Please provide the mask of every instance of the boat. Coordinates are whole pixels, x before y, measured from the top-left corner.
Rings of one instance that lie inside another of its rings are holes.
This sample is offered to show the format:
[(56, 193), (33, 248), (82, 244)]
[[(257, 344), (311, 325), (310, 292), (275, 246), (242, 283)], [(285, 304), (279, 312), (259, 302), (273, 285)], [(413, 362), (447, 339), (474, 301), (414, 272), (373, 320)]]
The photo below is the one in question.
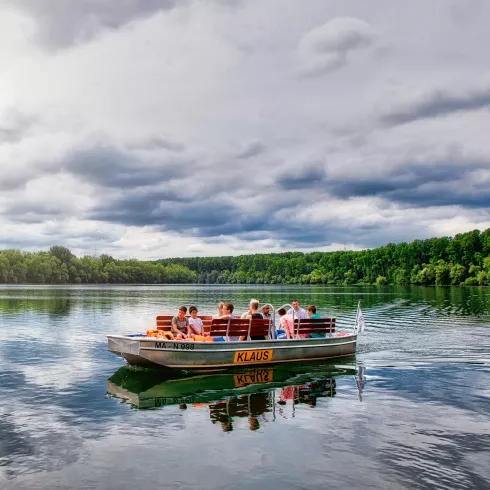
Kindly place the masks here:
[[(275, 339), (272, 320), (242, 319), (212, 320), (209, 327), (209, 336), (219, 341), (192, 341), (150, 337), (145, 334), (121, 335), (107, 335), (109, 351), (124, 358), (130, 365), (146, 367), (161, 367), (182, 370), (220, 370), (243, 366), (265, 366), (278, 364), (321, 360), (339, 357), (352, 356), (356, 353), (357, 337), (357, 320), (354, 330), (350, 332), (341, 332), (335, 331), (335, 318), (307, 318), (294, 321), (294, 335), (292, 339)], [(157, 328), (164, 331), (170, 329), (170, 323), (162, 326), (162, 317), (157, 317)], [(251, 340), (260, 336), (263, 340)], [(240, 337), (246, 340), (235, 340)]]

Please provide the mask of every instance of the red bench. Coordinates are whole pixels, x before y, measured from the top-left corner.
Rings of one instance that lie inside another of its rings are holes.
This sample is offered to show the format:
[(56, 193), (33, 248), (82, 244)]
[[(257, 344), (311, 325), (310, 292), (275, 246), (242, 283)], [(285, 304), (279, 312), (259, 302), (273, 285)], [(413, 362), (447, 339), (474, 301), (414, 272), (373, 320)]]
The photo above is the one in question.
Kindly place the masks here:
[(244, 337), (249, 340), (252, 337), (260, 337), (270, 339), (271, 321), (267, 319), (243, 319), (238, 318), (228, 320), (216, 319), (212, 320), (210, 331), (209, 335), (215, 337)]
[(307, 319), (294, 320), (294, 333), (295, 339), (302, 335), (317, 334), (323, 335), (329, 333), (335, 333), (335, 318), (307, 318)]

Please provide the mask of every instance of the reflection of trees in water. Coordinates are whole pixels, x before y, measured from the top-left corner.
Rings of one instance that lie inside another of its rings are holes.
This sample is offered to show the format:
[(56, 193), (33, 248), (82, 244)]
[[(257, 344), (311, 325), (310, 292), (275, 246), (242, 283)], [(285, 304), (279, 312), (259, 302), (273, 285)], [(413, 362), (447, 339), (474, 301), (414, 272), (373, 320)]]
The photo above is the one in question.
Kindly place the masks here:
[(39, 313), (46, 313), (54, 318), (70, 316), (74, 308), (80, 308), (89, 312), (105, 312), (114, 308), (115, 304), (109, 300), (102, 300), (97, 298), (93, 299), (88, 298), (86, 299), (66, 297), (53, 297), (49, 298), (29, 298), (21, 299), (17, 298), (7, 299), (0, 299), (0, 313), (20, 314), (31, 311)]
[(250, 431), (258, 430), (263, 422), (274, 421), (277, 415), (288, 418), (285, 414), (285, 406), (290, 405), (292, 409), (292, 414), (294, 418), (295, 406), (299, 404), (304, 404), (312, 407), (316, 406), (318, 397), (332, 397), (336, 395), (335, 378), (325, 378), (311, 381), (301, 385), (286, 386), (278, 390), (248, 394), (218, 401), (209, 405), (210, 417), (213, 423), (219, 423), (224, 432), (232, 432), (234, 418), (247, 418)]
[(47, 313), (53, 317), (64, 316), (70, 316), (74, 304), (73, 300), (65, 297), (66, 298), (49, 298), (23, 299), (21, 300), (17, 298), (11, 299), (0, 299), (0, 311), (4, 313), (22, 313), (26, 311), (33, 311), (41, 313)]

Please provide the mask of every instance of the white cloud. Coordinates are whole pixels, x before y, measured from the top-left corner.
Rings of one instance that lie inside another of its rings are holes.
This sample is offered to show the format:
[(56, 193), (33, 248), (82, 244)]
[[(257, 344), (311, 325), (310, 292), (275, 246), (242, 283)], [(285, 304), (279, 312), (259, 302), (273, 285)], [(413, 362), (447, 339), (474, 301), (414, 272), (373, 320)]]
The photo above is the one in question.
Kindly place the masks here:
[(373, 34), (371, 26), (363, 20), (349, 17), (336, 17), (323, 25), (315, 28), (303, 35), (299, 43), (298, 49), (301, 60), (301, 73), (308, 76), (319, 76), (342, 67), (348, 60), (349, 53), (369, 47), (373, 40)]

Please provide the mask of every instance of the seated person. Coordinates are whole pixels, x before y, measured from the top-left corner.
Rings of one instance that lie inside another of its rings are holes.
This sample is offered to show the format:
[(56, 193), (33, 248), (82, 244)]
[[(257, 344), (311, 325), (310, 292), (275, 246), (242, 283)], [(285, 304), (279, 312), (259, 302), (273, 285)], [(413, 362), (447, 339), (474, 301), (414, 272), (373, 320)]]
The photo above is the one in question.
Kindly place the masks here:
[(220, 319), (223, 314), (223, 310), (224, 304), (223, 302), (219, 302), (217, 306), (217, 313), (211, 317), (213, 318), (211, 319)]
[[(223, 303), (222, 315), (218, 318), (224, 320), (233, 319), (236, 317), (233, 315), (234, 305), (231, 303)], [(230, 336), (229, 339), (231, 341), (235, 341), (239, 340), (239, 337), (235, 336)]]
[(317, 313), (316, 306), (314, 305), (309, 305), (306, 310), (309, 318), (316, 318), (318, 319), (322, 317), (318, 314)]
[(187, 307), (185, 306), (180, 306), (177, 315), (172, 318), (171, 325), (171, 331), (176, 339), (186, 339), (188, 336), (188, 331), (189, 323), (187, 317), (186, 319)]
[(279, 333), (278, 338), (294, 339), (294, 330), (293, 317), (287, 313), (284, 308), (280, 308), (278, 311), (279, 318), (280, 316), (279, 328), (284, 330), (284, 334)]
[(270, 305), (266, 304), (267, 305), (263, 305), (261, 309), (263, 319), (267, 319), (271, 321), (273, 324), (274, 320), (274, 319), (270, 311)]
[(292, 308), (287, 311), (287, 315), (288, 314), (294, 317), (294, 319), (304, 319), (308, 318), (307, 312), (302, 308), (299, 305), (299, 303), (297, 299), (293, 299), (292, 298), (291, 303)]
[[(316, 306), (314, 305), (309, 305), (306, 310), (308, 314), (308, 317), (314, 319), (320, 319), (321, 317), (320, 315), (316, 313)], [(308, 335), (305, 337), (312, 338), (321, 338), (325, 337), (325, 334), (321, 333), (312, 333)]]
[(222, 303), (223, 307), (222, 308), (222, 315), (217, 318), (221, 319), (233, 319), (236, 317), (232, 314), (235, 306), (231, 303)]
[(187, 319), (189, 323), (188, 330), (188, 335), (202, 335), (203, 327), (203, 323), (201, 319), (197, 315), (198, 311), (196, 306), (192, 306), (189, 308), (190, 318)]
[[(249, 310), (248, 314), (245, 318), (252, 319), (263, 319), (262, 315), (258, 310), (259, 305), (259, 301), (255, 299), (251, 299), (249, 305)], [(251, 340), (265, 340), (265, 336), (251, 336)], [(244, 336), (239, 339), (240, 340), (245, 340)]]

